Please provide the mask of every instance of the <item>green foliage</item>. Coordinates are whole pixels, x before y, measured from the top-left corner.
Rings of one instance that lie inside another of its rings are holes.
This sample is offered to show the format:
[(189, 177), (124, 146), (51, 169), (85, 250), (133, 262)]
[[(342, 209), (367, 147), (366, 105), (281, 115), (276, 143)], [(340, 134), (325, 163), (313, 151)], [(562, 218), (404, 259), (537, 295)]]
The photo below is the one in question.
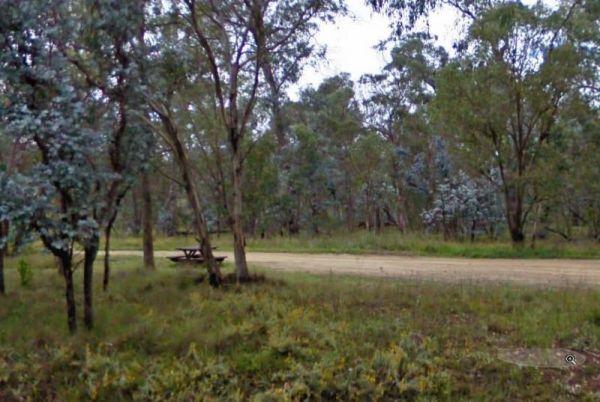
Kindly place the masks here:
[[(36, 144), (40, 162), (26, 172), (29, 179), (27, 190), (28, 203), (19, 208), (20, 212), (29, 211), (27, 225), (35, 228), (44, 239), (48, 248), (56, 252), (65, 252), (75, 239), (85, 241), (95, 230), (95, 223), (88, 210), (95, 201), (92, 196), (94, 185), (104, 176), (97, 171), (90, 161), (103, 143), (102, 134), (84, 124), (91, 111), (90, 105), (84, 103), (81, 94), (77, 91), (74, 77), (69, 74), (68, 61), (51, 43), (58, 39), (58, 30), (54, 27), (45, 13), (50, 10), (39, 2), (20, 4), (2, 1), (0, 5), (5, 11), (0, 22), (0, 34), (4, 39), (0, 62), (0, 79), (4, 82), (5, 92), (8, 100), (7, 107), (0, 110), (0, 130), (16, 141), (29, 141)], [(54, 12), (65, 12), (65, 8), (59, 7)], [(27, 34), (36, 31), (35, 35)]]
[(436, 114), (448, 136), (458, 159), (473, 171), (485, 175), (504, 195), (507, 222), (514, 242), (524, 241), (524, 227), (532, 207), (544, 197), (539, 188), (551, 177), (544, 175), (554, 163), (550, 156), (557, 145), (556, 139), (561, 136), (560, 120), (580, 92), (580, 84), (590, 73), (586, 53), (569, 23), (574, 11), (584, 7), (581, 3), (573, 4), (572, 9), (566, 3), (553, 12), (540, 3), (530, 7), (517, 2), (498, 2), (481, 12), (471, 25), (462, 50), (458, 57), (444, 69), (439, 79), (439, 88), (435, 103)]
[(18, 263), (18, 269), (20, 284), (23, 287), (30, 287), (32, 283), (33, 277), (33, 273), (31, 267), (27, 261), (21, 258)]
[[(0, 0), (0, 81), (2, 85), (2, 106), (0, 110), (0, 132), (13, 140), (11, 163), (20, 173), (0, 176), (0, 191), (5, 194), (0, 195), (0, 220), (15, 223), (18, 229), (34, 230), (41, 238), (45, 247), (62, 261), (69, 295), (73, 293), (71, 277), (73, 247), (76, 242), (92, 252), (85, 257), (94, 260), (101, 229), (114, 220), (121, 200), (144, 168), (153, 142), (153, 135), (140, 118), (144, 113), (142, 72), (136, 61), (137, 51), (133, 43), (143, 25), (145, 1), (131, 1), (117, 8), (115, 1), (44, 1), (16, 2)], [(73, 297), (68, 297), (71, 330), (75, 331), (74, 319), (75, 307)], [(32, 158), (29, 164), (19, 163), (21, 146)], [(86, 295), (87, 304), (91, 305), (91, 295)], [(27, 180), (18, 180), (22, 174)]]

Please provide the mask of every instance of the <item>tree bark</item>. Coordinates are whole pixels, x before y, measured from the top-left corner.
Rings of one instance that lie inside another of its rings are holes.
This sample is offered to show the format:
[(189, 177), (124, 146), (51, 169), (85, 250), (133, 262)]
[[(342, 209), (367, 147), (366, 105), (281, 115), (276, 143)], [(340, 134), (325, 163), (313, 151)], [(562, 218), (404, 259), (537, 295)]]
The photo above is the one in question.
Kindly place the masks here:
[(379, 234), (383, 229), (383, 223), (381, 217), (381, 209), (379, 205), (377, 205), (375, 209), (375, 222), (376, 230)]
[(136, 191), (131, 191), (132, 197), (132, 206), (133, 210), (132, 212), (131, 229), (132, 233), (134, 236), (138, 236), (140, 232), (140, 214), (138, 205), (138, 201), (136, 193)]
[(141, 182), (143, 206), (142, 215), (143, 237), (143, 242), (144, 264), (145, 268), (151, 270), (155, 269), (153, 241), (153, 231), (152, 208), (152, 203), (150, 186), (148, 174), (146, 172), (142, 174)]
[(518, 245), (522, 245), (525, 239), (524, 227), (523, 200), (522, 194), (514, 188), (505, 188), (506, 213), (507, 223), (513, 244)]
[(68, 328), (71, 334), (75, 334), (77, 330), (76, 311), (76, 306), (74, 294), (72, 259), (71, 252), (63, 251), (59, 257), (63, 274), (65, 281), (65, 295), (67, 307)]
[(232, 228), (234, 239), (234, 251), (237, 281), (243, 281), (249, 279), (249, 272), (246, 259), (245, 246), (245, 241), (242, 223), (242, 174), (241, 159), (239, 153), (234, 150), (233, 161), (233, 189)]
[(106, 225), (106, 227), (104, 230), (104, 276), (102, 279), (102, 290), (106, 292), (108, 289), (108, 284), (110, 280), (110, 238), (112, 234), (112, 229), (116, 219), (117, 219), (117, 215), (116, 211), (115, 211)]
[(161, 226), (160, 230), (168, 236), (177, 236), (177, 228), (178, 226), (176, 216), (177, 218), (177, 207), (176, 203), (177, 195), (177, 189), (176, 184), (172, 182), (169, 186), (166, 199), (165, 198), (164, 208), (170, 215), (170, 223), (166, 226)]
[(112, 228), (112, 222), (109, 222), (105, 229), (105, 239), (104, 262), (103, 286), (103, 291), (107, 291), (108, 289), (110, 277), (110, 243)]
[(537, 236), (538, 236), (537, 230), (540, 219), (541, 205), (542, 204), (538, 204), (536, 208), (536, 211), (533, 226), (531, 238), (530, 248), (534, 249)]
[(84, 321), (85, 327), (90, 331), (93, 327), (94, 316), (93, 305), (93, 267), (96, 259), (99, 246), (99, 242), (96, 238), (91, 244), (85, 247), (84, 252)]
[(511, 239), (513, 243), (517, 245), (521, 245), (525, 239), (525, 235), (522, 227), (516, 226), (510, 228)]
[[(262, 65), (262, 69), (270, 91), (270, 101), (273, 117), (273, 127), (276, 135), (279, 152), (286, 146), (288, 142), (286, 134), (286, 130), (287, 126), (285, 116), (282, 111), (280, 95), (280, 87), (277, 83), (277, 80), (273, 71), (272, 64), (270, 58), (267, 53), (264, 58)], [(260, 37), (262, 41), (261, 45), (265, 48), (264, 37), (264, 32), (265, 34), (264, 26), (261, 26)]]
[(403, 233), (406, 231), (407, 224), (406, 205), (406, 197), (404, 196), (403, 187), (399, 179), (396, 182), (396, 198), (397, 202), (396, 211), (397, 216), (396, 223), (399, 231)]
[(370, 201), (370, 196), (369, 187), (368, 184), (365, 190), (365, 227), (367, 231), (371, 230), (370, 220), (371, 216)]
[(349, 180), (349, 176), (347, 174), (346, 183), (347, 198), (346, 207), (346, 223), (347, 227), (350, 232), (354, 231), (355, 227), (354, 212), (355, 207), (354, 196)]
[(173, 151), (181, 174), (188, 201), (194, 214), (194, 221), (196, 233), (201, 242), (202, 251), (208, 271), (210, 284), (214, 287), (218, 287), (222, 282), (222, 275), (218, 264), (214, 258), (208, 232), (207, 226), (203, 216), (201, 204), (195, 182), (193, 180), (188, 158), (183, 145), (179, 137), (176, 129), (168, 115), (160, 114), (161, 119)]
[(474, 218), (471, 223), (470, 236), (470, 241), (472, 244), (475, 240), (475, 231), (477, 222)]

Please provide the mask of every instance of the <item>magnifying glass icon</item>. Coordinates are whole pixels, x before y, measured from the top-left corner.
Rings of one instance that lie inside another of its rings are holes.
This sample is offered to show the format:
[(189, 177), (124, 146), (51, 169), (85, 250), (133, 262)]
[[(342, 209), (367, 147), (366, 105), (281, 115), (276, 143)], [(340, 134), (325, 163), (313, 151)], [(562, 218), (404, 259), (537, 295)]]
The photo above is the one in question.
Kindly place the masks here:
[(566, 355), (565, 360), (567, 364), (575, 365), (577, 364), (574, 356), (570, 354), (568, 355)]

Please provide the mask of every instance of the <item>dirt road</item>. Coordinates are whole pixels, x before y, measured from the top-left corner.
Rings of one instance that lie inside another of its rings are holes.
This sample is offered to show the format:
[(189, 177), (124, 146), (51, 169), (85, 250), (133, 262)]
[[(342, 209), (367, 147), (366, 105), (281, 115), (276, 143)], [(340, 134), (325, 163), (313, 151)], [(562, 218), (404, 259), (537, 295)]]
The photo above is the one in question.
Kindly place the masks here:
[[(431, 279), (454, 282), (475, 282), (482, 281), (505, 282), (515, 282), (531, 285), (570, 286), (600, 286), (600, 260), (482, 259), (422, 257), (334, 254), (307, 254), (250, 252), (246, 255), (248, 262), (256, 266), (282, 271), (307, 272), (325, 274), (347, 274), (386, 277), (402, 277), (422, 279)], [(140, 251), (111, 251), (112, 255), (142, 256)], [(229, 252), (217, 252), (218, 255), (227, 255), (227, 261), (233, 261), (233, 254)], [(159, 251), (155, 256), (162, 257), (177, 254), (171, 252)]]

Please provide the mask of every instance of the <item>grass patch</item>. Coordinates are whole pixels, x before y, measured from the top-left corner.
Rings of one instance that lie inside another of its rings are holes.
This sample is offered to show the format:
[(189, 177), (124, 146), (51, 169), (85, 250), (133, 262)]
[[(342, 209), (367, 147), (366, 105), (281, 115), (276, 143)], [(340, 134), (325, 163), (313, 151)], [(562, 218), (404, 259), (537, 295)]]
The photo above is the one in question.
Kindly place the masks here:
[[(574, 380), (571, 372), (518, 367), (495, 359), (498, 347), (564, 347), (594, 353), (600, 352), (600, 292), (588, 289), (574, 290), (544, 289), (499, 285), (453, 285), (422, 281), (266, 272), (268, 279), (264, 282), (213, 290), (205, 283), (197, 284), (198, 269), (177, 267), (160, 259), (158, 271), (150, 273), (140, 270), (140, 258), (114, 257), (112, 285), (108, 293), (102, 292), (96, 279), (96, 327), (91, 333), (81, 330), (74, 338), (67, 335), (62, 282), (48, 257), (25, 256), (34, 273), (30, 287), (20, 287), (16, 260), (9, 260), (7, 272), (8, 295), (0, 301), (0, 400), (134, 400), (449, 400), (566, 400), (598, 397), (593, 382), (600, 367), (592, 360), (577, 372), (578, 389), (567, 382)], [(81, 307), (81, 272), (77, 272), (78, 300)]]
[[(281, 252), (331, 253), (368, 254), (388, 254), (422, 256), (485, 258), (586, 258), (593, 259), (600, 258), (600, 243), (587, 241), (567, 242), (557, 239), (538, 241), (535, 249), (528, 246), (514, 247), (509, 240), (489, 241), (482, 240), (474, 242), (443, 241), (438, 235), (402, 234), (394, 230), (387, 230), (381, 233), (362, 231), (329, 235), (310, 236), (305, 234), (292, 237), (284, 236), (265, 239), (248, 237), (247, 242), (248, 251)], [(158, 237), (155, 242), (156, 250), (173, 250), (184, 245), (193, 245), (195, 241), (193, 236), (187, 237)], [(117, 237), (111, 240), (112, 248), (116, 250), (142, 250), (142, 239), (138, 237)], [(221, 250), (232, 250), (232, 241), (230, 235), (222, 235), (211, 240)]]

